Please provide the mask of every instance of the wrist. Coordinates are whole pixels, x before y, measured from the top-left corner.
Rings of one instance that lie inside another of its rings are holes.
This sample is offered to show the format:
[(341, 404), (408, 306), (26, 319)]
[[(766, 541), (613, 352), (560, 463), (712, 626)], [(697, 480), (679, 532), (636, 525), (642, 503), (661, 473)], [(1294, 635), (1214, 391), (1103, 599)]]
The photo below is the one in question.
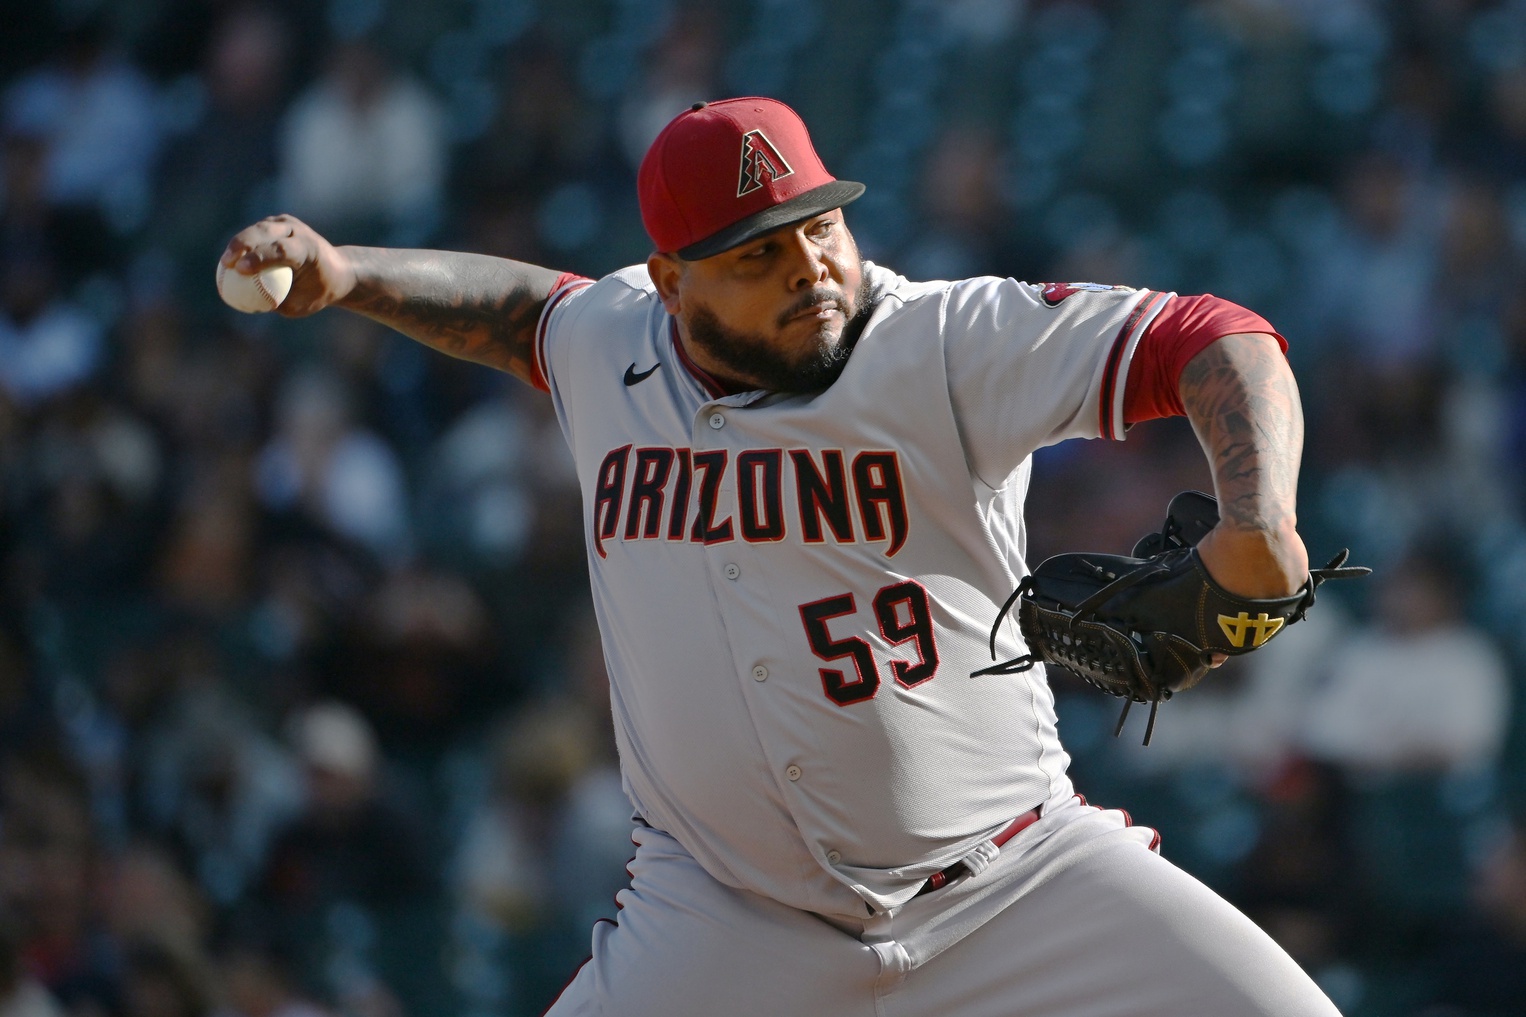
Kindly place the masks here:
[(1228, 527), (1222, 522), (1207, 534), (1198, 545), (1199, 555), (1210, 575), (1220, 586), (1237, 595), (1255, 598), (1273, 598), (1289, 596), (1298, 591), (1307, 579), (1309, 567), (1306, 548), (1290, 520), (1284, 525), (1266, 529)]
[(367, 286), (366, 260), (364, 256), (367, 249), (348, 245), (344, 246), (331, 246), (326, 253), (326, 272), (331, 298), (331, 304), (351, 309), (366, 296)]

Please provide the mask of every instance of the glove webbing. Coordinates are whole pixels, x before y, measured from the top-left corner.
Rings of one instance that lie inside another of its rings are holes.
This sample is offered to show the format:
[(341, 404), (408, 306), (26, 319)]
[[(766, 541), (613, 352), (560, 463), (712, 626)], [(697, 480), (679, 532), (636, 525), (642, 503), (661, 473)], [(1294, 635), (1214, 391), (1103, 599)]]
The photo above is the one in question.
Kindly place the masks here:
[[(1109, 582), (1077, 606), (1066, 622), (1067, 633), (1072, 632), (1076, 621), (1092, 615), (1099, 606), (1118, 593), (1145, 580), (1169, 571), (1170, 567), (1157, 560)], [(1116, 655), (1104, 652), (1112, 646), (1104, 640), (1084, 640), (1067, 635), (1064, 639), (1049, 638), (1050, 645), (1066, 647), (1065, 657), (1073, 657), (1079, 665), (1083, 657), (1088, 658), (1078, 670), (1083, 674), (1089, 670), (1123, 672), (1127, 665), (1116, 661)], [(1042, 658), (1031, 651), (1026, 655), (970, 673), (971, 677), (1019, 673), (1029, 670)], [(992, 627), (990, 638), (991, 657), (996, 658), (995, 644), (1002, 621), (1025, 592), (1032, 591), (1033, 576), (1025, 576), (1003, 605)], [(1144, 741), (1145, 746), (1150, 743), (1160, 702), (1172, 694), (1167, 690), (1160, 699), (1152, 700)], [(1123, 708), (1115, 725), (1114, 738), (1119, 737), (1134, 700), (1125, 694)], [(1087, 562), (1103, 576), (1110, 576), (1099, 567)], [(1102, 688), (1110, 694), (1119, 695), (1115, 690)], [(1105, 662), (1097, 658), (1108, 657)]]
[[(1115, 594), (1148, 578), (1169, 571), (1169, 567), (1155, 561), (1112, 581), (1075, 607), (1070, 618), (1071, 628), (1074, 621), (1088, 616)], [(1002, 606), (993, 624), (989, 639), (989, 647), (992, 660), (996, 657), (996, 642), (1002, 621), (1021, 597), (1033, 589), (1033, 578), (1031, 574), (1024, 577)], [(970, 677), (1018, 673), (1031, 669), (1041, 658), (1032, 652), (1011, 660), (972, 672)], [(1086, 563), (1101, 573), (1101, 567)]]

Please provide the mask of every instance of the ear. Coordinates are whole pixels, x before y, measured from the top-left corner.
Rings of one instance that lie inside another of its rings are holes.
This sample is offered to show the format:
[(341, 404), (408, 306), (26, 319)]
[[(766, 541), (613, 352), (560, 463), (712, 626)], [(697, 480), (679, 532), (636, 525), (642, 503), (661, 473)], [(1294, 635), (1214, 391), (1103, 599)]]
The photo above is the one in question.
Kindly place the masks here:
[(683, 273), (683, 266), (679, 259), (668, 253), (657, 252), (650, 255), (647, 262), (649, 275), (668, 313), (677, 317), (681, 309), (680, 286)]

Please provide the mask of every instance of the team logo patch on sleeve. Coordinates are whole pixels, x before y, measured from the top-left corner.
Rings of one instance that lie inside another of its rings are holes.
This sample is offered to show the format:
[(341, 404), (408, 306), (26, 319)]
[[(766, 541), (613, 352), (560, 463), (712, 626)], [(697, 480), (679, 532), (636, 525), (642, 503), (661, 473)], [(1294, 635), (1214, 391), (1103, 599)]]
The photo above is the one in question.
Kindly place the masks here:
[(1085, 291), (1096, 292), (1130, 289), (1126, 287), (1086, 282), (1055, 283), (1032, 284), (1039, 287), (1041, 297), (1045, 304), (1052, 307), (1057, 306), (1068, 297), (1077, 292)]
[(741, 197), (763, 186), (764, 178), (775, 181), (791, 175), (795, 172), (775, 146), (760, 129), (753, 129), (742, 138), (741, 161), (737, 197)]

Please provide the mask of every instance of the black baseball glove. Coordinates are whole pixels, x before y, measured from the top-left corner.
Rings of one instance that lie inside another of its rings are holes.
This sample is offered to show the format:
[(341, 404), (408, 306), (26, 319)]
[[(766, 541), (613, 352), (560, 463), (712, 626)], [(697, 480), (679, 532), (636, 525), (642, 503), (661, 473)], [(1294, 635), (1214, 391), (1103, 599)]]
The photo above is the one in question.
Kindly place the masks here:
[(1119, 734), (1133, 702), (1152, 704), (1144, 744), (1150, 743), (1159, 704), (1200, 681), (1209, 672), (1212, 654), (1240, 655), (1259, 648), (1290, 624), (1303, 619), (1322, 581), (1365, 576), (1370, 568), (1343, 566), (1349, 551), (1343, 550), (1324, 567), (1313, 569), (1300, 591), (1286, 598), (1258, 599), (1237, 596), (1217, 585), (1204, 567), (1194, 545), (1218, 523), (1217, 502), (1212, 496), (1188, 490), (1172, 499), (1164, 527), (1140, 540), (1130, 556), (1070, 552), (1049, 558), (1022, 581), (1000, 611), (991, 632), (992, 659), (1000, 625), (1015, 603), (1028, 654), (975, 672), (972, 676), (1023, 672), (1039, 661), (1062, 666), (1107, 693), (1126, 699), (1114, 734)]

